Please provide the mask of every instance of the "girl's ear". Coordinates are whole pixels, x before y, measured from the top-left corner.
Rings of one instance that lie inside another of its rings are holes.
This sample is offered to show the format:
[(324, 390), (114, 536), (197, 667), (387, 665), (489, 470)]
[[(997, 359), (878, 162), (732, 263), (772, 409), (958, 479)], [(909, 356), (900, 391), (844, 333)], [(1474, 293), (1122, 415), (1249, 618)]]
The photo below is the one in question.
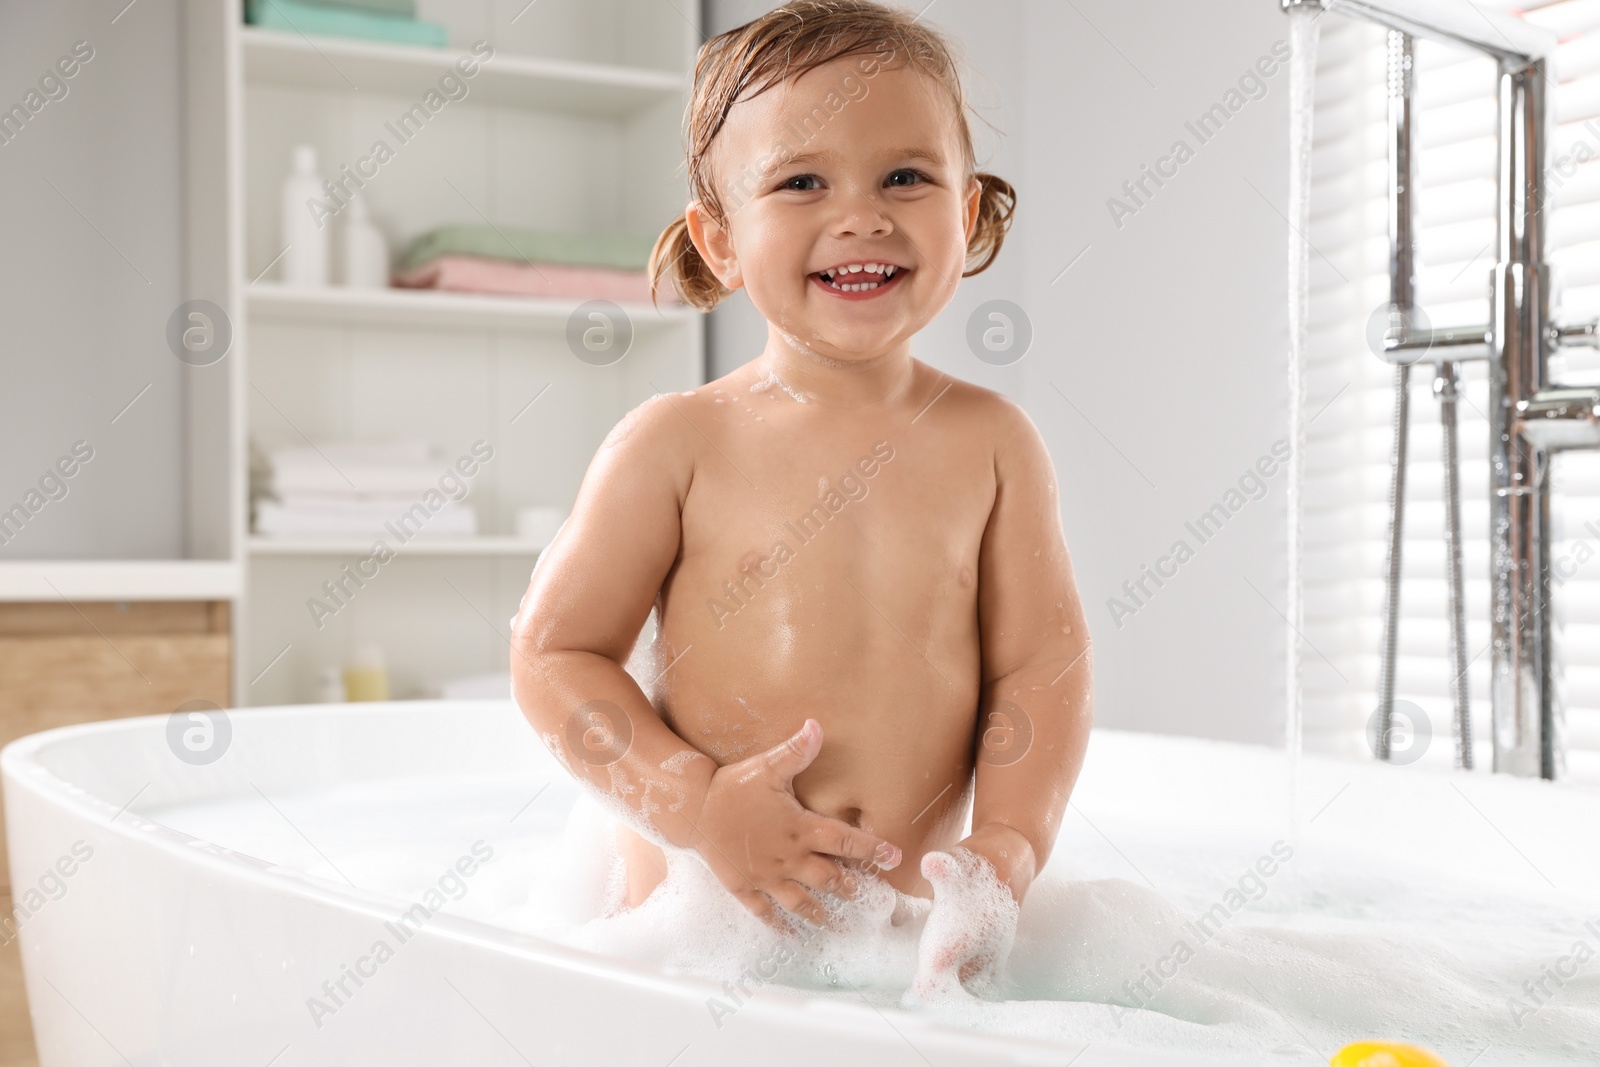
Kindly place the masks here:
[(965, 200), (966, 240), (969, 247), (980, 215), (980, 209), (983, 190), (983, 183), (975, 176), (970, 179)]
[(701, 200), (697, 199), (687, 205), (685, 217), (686, 228), (692, 242), (702, 259), (725, 288), (733, 290), (743, 287), (742, 273), (729, 231), (714, 219)]

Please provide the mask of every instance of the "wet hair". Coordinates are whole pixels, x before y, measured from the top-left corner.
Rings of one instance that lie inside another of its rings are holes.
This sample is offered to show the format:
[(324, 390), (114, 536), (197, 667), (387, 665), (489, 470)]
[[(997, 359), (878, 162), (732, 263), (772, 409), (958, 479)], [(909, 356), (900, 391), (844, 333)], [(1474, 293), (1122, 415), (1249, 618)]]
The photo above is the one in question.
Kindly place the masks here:
[[(977, 171), (965, 97), (950, 46), (938, 32), (917, 22), (913, 15), (869, 0), (792, 0), (767, 14), (709, 40), (699, 50), (685, 123), (689, 192), (715, 221), (725, 225), (728, 217), (709, 169), (710, 150), (733, 105), (839, 58), (862, 55), (856, 67), (869, 77), (887, 62), (899, 58), (944, 86), (951, 99), (964, 165), (963, 179), (976, 176), (981, 186), (977, 222), (968, 244), (966, 277), (984, 271), (998, 255), (1016, 207), (1015, 189), (1001, 177)], [(689, 236), (685, 216), (680, 214), (658, 237), (647, 265), (653, 301), (663, 280), (671, 284), (687, 303), (708, 312), (730, 293), (702, 258)], [(783, 161), (774, 157), (768, 165), (775, 167)]]

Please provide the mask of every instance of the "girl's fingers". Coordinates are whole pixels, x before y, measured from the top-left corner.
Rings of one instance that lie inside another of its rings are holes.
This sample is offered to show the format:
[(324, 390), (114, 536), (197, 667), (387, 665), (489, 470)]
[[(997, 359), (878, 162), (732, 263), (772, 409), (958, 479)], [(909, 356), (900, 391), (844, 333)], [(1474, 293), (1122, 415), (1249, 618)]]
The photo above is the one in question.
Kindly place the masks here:
[(758, 754), (753, 758), (762, 762), (766, 768), (781, 778), (787, 787), (795, 776), (810, 765), (820, 750), (822, 738), (821, 724), (812, 719), (807, 719), (800, 729), (793, 735), (764, 752)]
[(776, 910), (772, 898), (762, 892), (751, 890), (738, 890), (734, 894), (744, 907), (769, 927), (779, 930), (783, 930), (783, 924), (780, 918), (775, 914)]
[(817, 926), (826, 926), (827, 915), (825, 910), (817, 899), (803, 886), (798, 882), (789, 880), (772, 887), (768, 892), (776, 901), (788, 911)]
[(900, 863), (902, 857), (900, 849), (884, 839), (839, 820), (812, 813), (809, 822), (810, 846), (814, 851), (842, 858), (874, 863), (883, 870), (892, 869)]
[(856, 876), (842, 867), (838, 862), (821, 854), (815, 854), (801, 863), (794, 877), (797, 882), (817, 892), (825, 892), (847, 899), (852, 899), (857, 892)]

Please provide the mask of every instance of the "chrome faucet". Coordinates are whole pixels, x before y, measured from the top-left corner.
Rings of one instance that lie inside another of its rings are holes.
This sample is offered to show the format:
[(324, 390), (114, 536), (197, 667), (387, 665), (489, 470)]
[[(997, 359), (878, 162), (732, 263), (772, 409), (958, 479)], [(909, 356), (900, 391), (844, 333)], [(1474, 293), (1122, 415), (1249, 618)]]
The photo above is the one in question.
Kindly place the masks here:
[[(1546, 161), (1550, 141), (1547, 64), (1558, 42), (1555, 34), (1506, 13), (1458, 0), (1280, 0), (1282, 9), (1312, 8), (1356, 17), (1385, 26), (1389, 31), (1389, 145), (1390, 327), (1381, 335), (1382, 356), (1396, 365), (1390, 520), (1376, 755), (1386, 760), (1393, 705), (1410, 365), (1428, 353), (1436, 364), (1434, 391), (1441, 404), (1457, 767), (1472, 767), (1461, 568), (1455, 413), (1461, 361), (1486, 360), (1489, 368), (1490, 510), (1492, 617), (1491, 706), (1494, 771), (1554, 779), (1565, 774), (1564, 710), (1553, 673), (1550, 596), (1550, 463), (1561, 450), (1600, 448), (1600, 387), (1564, 387), (1549, 381), (1548, 356), (1560, 347), (1600, 347), (1600, 320), (1559, 326), (1551, 322), (1549, 268), (1544, 258)], [(1498, 67), (1497, 259), (1489, 280), (1487, 324), (1434, 330), (1421, 323), (1414, 301), (1413, 46), (1419, 36), (1466, 46), (1494, 58)]]

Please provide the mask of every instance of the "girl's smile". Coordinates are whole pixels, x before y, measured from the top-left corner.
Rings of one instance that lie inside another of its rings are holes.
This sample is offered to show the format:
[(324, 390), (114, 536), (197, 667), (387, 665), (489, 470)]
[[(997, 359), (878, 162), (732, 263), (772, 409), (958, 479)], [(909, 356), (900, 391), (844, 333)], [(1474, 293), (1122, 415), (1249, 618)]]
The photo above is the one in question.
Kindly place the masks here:
[(868, 261), (851, 263), (827, 270), (812, 273), (808, 277), (818, 286), (839, 299), (855, 301), (874, 299), (896, 289), (910, 269), (888, 263)]

